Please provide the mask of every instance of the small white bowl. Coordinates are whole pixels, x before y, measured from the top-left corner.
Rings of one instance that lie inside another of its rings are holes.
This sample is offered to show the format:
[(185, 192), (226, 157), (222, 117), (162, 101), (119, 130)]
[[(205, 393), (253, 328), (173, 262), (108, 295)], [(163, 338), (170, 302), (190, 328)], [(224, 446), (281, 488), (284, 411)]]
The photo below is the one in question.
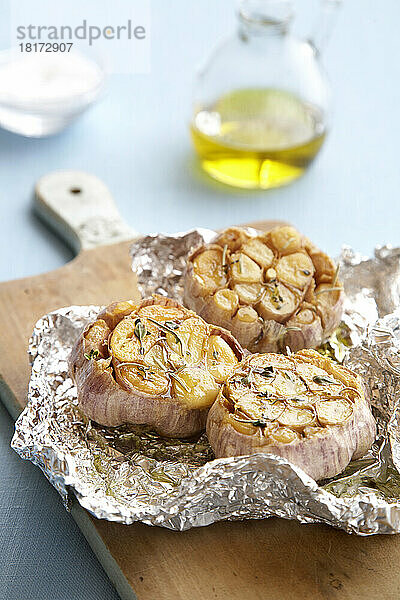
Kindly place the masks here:
[(44, 137), (57, 133), (66, 127), (93, 103), (99, 96), (104, 87), (105, 79), (105, 71), (98, 61), (77, 52), (63, 53), (22, 53), (15, 50), (0, 51), (0, 126), (15, 133), (30, 137)]

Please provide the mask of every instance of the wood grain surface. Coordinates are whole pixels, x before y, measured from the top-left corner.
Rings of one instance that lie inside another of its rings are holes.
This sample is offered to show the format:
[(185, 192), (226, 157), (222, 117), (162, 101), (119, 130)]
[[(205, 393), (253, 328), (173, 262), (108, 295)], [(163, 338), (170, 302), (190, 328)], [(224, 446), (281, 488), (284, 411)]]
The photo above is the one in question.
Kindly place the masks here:
[[(140, 600), (198, 600), (211, 598), (236, 600), (334, 599), (373, 599), (388, 600), (400, 598), (400, 577), (393, 577), (393, 568), (400, 560), (400, 538), (396, 536), (362, 537), (352, 536), (325, 526), (300, 524), (275, 518), (261, 521), (220, 523), (180, 533), (136, 523), (129, 527), (85, 516), (87, 525), (81, 527), (123, 599), (134, 597), (128, 590), (133, 589)], [(1, 344), (0, 358), (1, 394), (14, 417), (25, 407), (29, 367), (26, 351), (28, 338), (37, 319), (43, 314), (60, 307), (75, 304), (106, 304), (116, 299), (139, 298), (135, 277), (131, 271), (127, 241), (116, 244), (83, 251), (69, 264), (51, 273), (0, 284), (0, 312)], [(272, 223), (264, 222), (257, 225), (266, 230)]]

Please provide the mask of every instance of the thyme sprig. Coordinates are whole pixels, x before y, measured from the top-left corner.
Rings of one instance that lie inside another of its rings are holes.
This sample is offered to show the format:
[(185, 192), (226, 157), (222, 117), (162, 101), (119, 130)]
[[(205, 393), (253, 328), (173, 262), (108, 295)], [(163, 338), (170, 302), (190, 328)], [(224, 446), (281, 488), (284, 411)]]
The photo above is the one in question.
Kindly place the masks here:
[(271, 398), (270, 394), (268, 390), (261, 392), (257, 392), (256, 395), (257, 397), (267, 399), (269, 400)]
[(343, 287), (335, 286), (331, 286), (333, 287), (324, 288), (316, 291), (315, 294), (317, 296), (323, 293), (325, 293), (335, 291), (342, 291), (343, 289)]
[(334, 277), (332, 283), (333, 286), (335, 286), (338, 280), (339, 272), (340, 268), (340, 264), (338, 264), (335, 271)]
[(222, 259), (222, 268), (225, 274), (227, 274), (228, 273), (228, 269), (227, 256), (228, 245), (226, 243), (223, 248)]
[(253, 367), (252, 369), (253, 373), (258, 374), (262, 376), (267, 378), (271, 378), (275, 376), (275, 374), (273, 366), (267, 366), (265, 367)]
[(279, 290), (277, 283), (275, 283), (274, 286), (274, 290), (273, 290), (271, 295), (271, 299), (275, 306), (278, 310), (282, 307), (283, 299), (283, 298), (280, 293)]
[(136, 368), (142, 375), (144, 380), (149, 380), (149, 374), (152, 374), (151, 368), (140, 363), (132, 362), (124, 362), (116, 365), (117, 370), (118, 369), (128, 366), (132, 366)]
[(268, 424), (267, 420), (259, 419), (252, 420), (248, 419), (241, 419), (235, 416), (233, 416), (234, 420), (247, 424), (250, 424), (256, 427), (264, 427)]
[(243, 272), (243, 255), (241, 254), (239, 256), (238, 267), (238, 271), (241, 275)]
[(161, 323), (155, 320), (148, 316), (148, 320), (158, 327), (158, 328), (167, 333), (171, 334), (175, 340), (176, 343), (180, 345), (181, 349), (182, 355), (184, 354), (183, 343), (181, 339), (177, 333), (168, 325), (165, 323)]
[(144, 352), (143, 341), (147, 334), (148, 333), (146, 327), (143, 323), (139, 317), (135, 321), (134, 336), (138, 339), (140, 346), (139, 352), (140, 354), (144, 354)]
[(177, 382), (184, 390), (188, 392), (192, 391), (190, 389), (182, 379), (178, 377), (175, 373), (171, 372), (169, 372), (169, 376)]
[(100, 355), (99, 350), (95, 349), (92, 348), (89, 352), (90, 353), (84, 353), (84, 357), (88, 360), (97, 359), (99, 356)]
[(328, 377), (324, 376), (319, 376), (317, 375), (313, 377), (313, 381), (316, 383), (320, 385), (328, 384), (337, 385), (341, 385), (341, 383), (334, 380)]
[(169, 327), (174, 330), (179, 328), (179, 324), (173, 321), (165, 321), (165, 325)]

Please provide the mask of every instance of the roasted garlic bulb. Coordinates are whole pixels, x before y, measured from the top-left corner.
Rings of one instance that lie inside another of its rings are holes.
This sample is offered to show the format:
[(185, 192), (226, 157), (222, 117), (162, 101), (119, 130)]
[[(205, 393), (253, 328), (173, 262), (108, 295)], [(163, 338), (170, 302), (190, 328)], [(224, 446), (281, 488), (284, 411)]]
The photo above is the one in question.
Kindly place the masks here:
[(189, 437), (204, 429), (208, 412), (221, 387), (243, 356), (243, 350), (230, 333), (218, 327), (207, 324), (203, 319), (174, 301), (160, 296), (154, 296), (137, 306), (132, 302), (116, 302), (101, 312), (94, 323), (85, 329), (75, 344), (70, 360), (70, 372), (77, 386), (79, 406), (87, 417), (103, 425), (116, 426), (125, 423), (147, 425), (162, 435), (173, 437)]
[(185, 282), (184, 303), (210, 323), (217, 324), (231, 331), (241, 344), (253, 352), (280, 352), (289, 347), (292, 351), (316, 347), (328, 338), (339, 324), (342, 317), (343, 291), (334, 262), (291, 226), (280, 226), (267, 233), (256, 232), (240, 228), (230, 228), (218, 235), (214, 242), (195, 249), (188, 258)]
[(351, 460), (363, 456), (375, 440), (376, 426), (359, 376), (321, 355), (316, 350), (303, 350), (289, 356), (278, 354), (255, 354), (247, 357), (235, 369), (221, 390), (209, 413), (207, 423), (207, 435), (216, 456), (221, 457), (250, 454), (258, 452), (278, 455), (298, 466), (317, 481), (339, 474)]

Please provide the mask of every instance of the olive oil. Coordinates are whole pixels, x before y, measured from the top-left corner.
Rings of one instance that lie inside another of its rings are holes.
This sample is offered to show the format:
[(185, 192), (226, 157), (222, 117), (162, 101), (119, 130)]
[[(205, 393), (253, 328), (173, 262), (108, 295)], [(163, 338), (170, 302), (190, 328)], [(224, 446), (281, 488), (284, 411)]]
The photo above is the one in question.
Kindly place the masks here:
[(201, 109), (195, 114), (191, 130), (194, 145), (205, 171), (214, 178), (229, 185), (245, 188), (259, 188), (266, 189), (287, 184), (296, 179), (302, 174), (315, 157), (322, 145), (326, 135), (322, 114), (318, 109), (303, 102), (288, 92), (272, 89), (240, 89), (222, 97), (211, 106)]

